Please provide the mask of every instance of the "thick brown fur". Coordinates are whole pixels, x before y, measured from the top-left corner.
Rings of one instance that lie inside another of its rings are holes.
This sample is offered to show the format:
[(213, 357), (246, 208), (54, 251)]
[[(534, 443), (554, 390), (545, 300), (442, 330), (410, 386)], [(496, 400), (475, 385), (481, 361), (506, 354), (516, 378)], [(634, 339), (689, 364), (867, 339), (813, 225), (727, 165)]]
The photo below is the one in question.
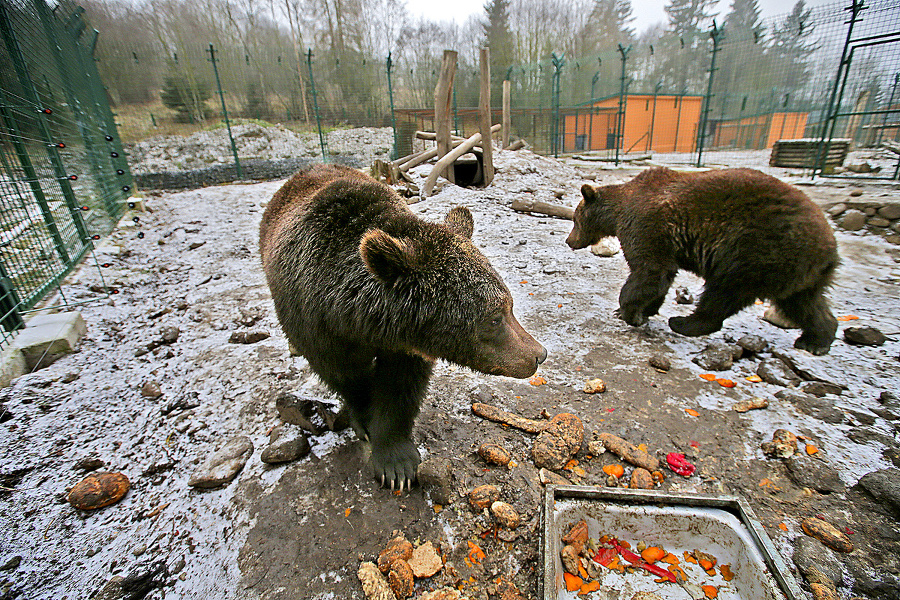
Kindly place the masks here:
[(726, 169), (684, 174), (667, 168), (652, 168), (624, 184), (594, 187), (586, 183), (582, 188), (583, 197), (574, 214), (574, 227), (566, 242), (574, 249), (586, 247), (609, 235), (618, 237), (631, 272), (619, 296), (619, 317), (637, 327), (657, 313), (678, 270), (685, 269), (705, 278), (705, 288), (693, 314), (686, 317), (672, 317), (668, 322), (674, 331), (688, 336), (704, 335), (720, 330), (723, 320), (752, 304), (758, 298), (770, 300), (803, 331), (794, 346), (820, 355), (828, 352), (838, 326), (823, 294), (830, 284), (839, 260), (834, 234), (821, 210), (799, 189), (754, 169)]
[(512, 297), (499, 276), (471, 241), (473, 226), (471, 213), (462, 206), (452, 209), (443, 223), (428, 222), (416, 217), (393, 189), (356, 170), (341, 166), (316, 165), (295, 175), (274, 195), (263, 216), (260, 228), (260, 248), (264, 269), (280, 323), (290, 343), (308, 360), (311, 367), (331, 389), (342, 397), (357, 433), (371, 443), (371, 463), (377, 478), (401, 487), (413, 480), (420, 457), (410, 435), (436, 359), (441, 358), (483, 372), (520, 378), (530, 377), (546, 356), (546, 350), (520, 326), (512, 312)]

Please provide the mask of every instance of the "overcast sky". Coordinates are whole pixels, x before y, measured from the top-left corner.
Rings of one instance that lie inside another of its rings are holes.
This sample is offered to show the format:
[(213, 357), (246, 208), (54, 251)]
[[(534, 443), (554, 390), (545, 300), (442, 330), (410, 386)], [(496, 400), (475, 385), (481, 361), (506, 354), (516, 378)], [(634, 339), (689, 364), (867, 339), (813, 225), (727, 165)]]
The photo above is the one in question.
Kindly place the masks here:
[[(433, 21), (455, 20), (462, 25), (470, 15), (483, 13), (486, 0), (454, 0), (450, 1), (430, 0), (405, 0), (412, 17), (423, 16)], [(667, 0), (632, 0), (633, 13), (635, 17), (634, 26), (639, 33), (652, 24), (667, 21), (664, 10)], [(758, 0), (763, 19), (789, 13), (797, 0)], [(731, 0), (719, 0), (719, 14), (724, 15), (731, 6)], [(836, 0), (805, 0), (808, 7), (832, 3)]]

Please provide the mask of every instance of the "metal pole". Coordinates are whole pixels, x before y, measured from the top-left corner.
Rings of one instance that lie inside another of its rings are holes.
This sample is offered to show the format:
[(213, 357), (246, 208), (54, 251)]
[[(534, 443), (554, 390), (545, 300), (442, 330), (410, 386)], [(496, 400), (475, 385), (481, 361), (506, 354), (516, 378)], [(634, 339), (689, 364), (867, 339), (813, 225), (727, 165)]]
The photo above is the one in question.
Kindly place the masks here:
[(218, 91), (220, 98), (223, 113), (223, 117), (227, 128), (231, 147), (236, 167), (236, 171), (238, 179), (243, 179), (241, 165), (238, 156), (236, 145), (233, 137), (223, 92), (218, 71), (216, 64), (214, 45), (210, 43), (208, 51), (210, 55), (210, 61), (213, 67)]
[(396, 122), (394, 99), (393, 94), (391, 73), (393, 64), (390, 51), (386, 63), (387, 79), (389, 91), (389, 97), (391, 112), (391, 117), (393, 136), (392, 160), (399, 158), (398, 153), (398, 136)]
[(323, 133), (319, 108), (317, 100), (317, 95), (314, 81), (312, 67), (312, 58), (313, 54), (311, 48), (309, 48), (307, 54), (307, 63), (310, 80), (310, 85), (313, 98), (319, 138), (320, 142), (320, 146), (322, 154), (323, 162), (327, 162), (327, 146), (325, 137)]
[(620, 90), (617, 114), (616, 123), (616, 131), (615, 136), (616, 140), (615, 157), (614, 165), (618, 166), (619, 162), (619, 153), (624, 144), (624, 128), (626, 97), (626, 68), (627, 56), (632, 47), (630, 45), (626, 48), (618, 43), (618, 50), (621, 56)]
[(706, 139), (706, 130), (713, 96), (712, 91), (714, 76), (716, 69), (716, 57), (719, 50), (719, 44), (723, 35), (723, 30), (718, 29), (714, 19), (710, 36), (713, 42), (712, 57), (709, 72), (707, 92), (704, 101), (704, 107), (702, 113), (697, 143), (698, 147), (697, 161), (695, 167), (702, 167), (702, 155), (704, 146)]
[(879, 131), (878, 141), (877, 141), (876, 145), (880, 145), (882, 141), (884, 130), (886, 127), (888, 117), (899, 83), (900, 85), (900, 73), (895, 73), (894, 77), (894, 81), (889, 99), (886, 107), (888, 112), (885, 112), (883, 119), (882, 127)]
[(551, 56), (552, 65), (554, 69), (553, 79), (551, 108), (553, 121), (551, 125), (551, 150), (557, 159), (559, 155), (559, 122), (560, 100), (560, 82), (561, 70), (565, 63), (564, 57), (559, 57), (553, 52)]

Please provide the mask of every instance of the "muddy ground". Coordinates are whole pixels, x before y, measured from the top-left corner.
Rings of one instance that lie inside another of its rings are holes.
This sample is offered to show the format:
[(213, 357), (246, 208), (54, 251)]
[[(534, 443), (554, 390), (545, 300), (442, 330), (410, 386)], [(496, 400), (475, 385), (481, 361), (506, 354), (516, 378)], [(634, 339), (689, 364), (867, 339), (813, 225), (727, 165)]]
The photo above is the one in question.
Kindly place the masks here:
[[(836, 315), (860, 317), (843, 323), (830, 355), (817, 358), (792, 348), (797, 331), (782, 330), (760, 319), (766, 307), (758, 305), (728, 320), (722, 331), (705, 338), (684, 338), (668, 330), (666, 318), (692, 309), (674, 301), (675, 286), (699, 295), (703, 281), (681, 273), (659, 315), (643, 328), (631, 328), (612, 315), (628, 269), (621, 255), (603, 258), (565, 246), (569, 221), (511, 211), (512, 199), (529, 198), (573, 206), (585, 177), (601, 182), (622, 181), (636, 170), (607, 170), (594, 163), (565, 164), (524, 152), (497, 155), (498, 176), (490, 188), (466, 190), (446, 184), (437, 195), (410, 206), (423, 219), (441, 220), (452, 205), (463, 204), (475, 214), (475, 241), (510, 286), (519, 320), (550, 352), (538, 373), (546, 384), (488, 376), (439, 362), (414, 434), (424, 459), (450, 460), (451, 503), (438, 506), (431, 490), (417, 486), (403, 495), (379, 488), (364, 470), (365, 448), (349, 430), (310, 436), (310, 455), (276, 467), (259, 460), (279, 419), (274, 400), (284, 390), (335, 402), (301, 358), (291, 357), (277, 323), (259, 263), (256, 228), (265, 205), (281, 181), (146, 195), (146, 209), (102, 241), (96, 257), (64, 284), (68, 302), (96, 298), (98, 286), (109, 285), (118, 293), (79, 307), (89, 330), (77, 352), (18, 380), (3, 392), (0, 431), (0, 598), (54, 599), (123, 598), (233, 599), (364, 598), (357, 571), (361, 561), (373, 560), (395, 532), (439, 546), (445, 563), (439, 574), (416, 583), (416, 595), (448, 584), (472, 599), (499, 599), (499, 577), (513, 583), (522, 598), (537, 598), (542, 575), (540, 541), (542, 486), (530, 455), (535, 436), (474, 416), (472, 401), (486, 402), (531, 419), (568, 411), (583, 420), (588, 442), (601, 432), (614, 433), (660, 457), (681, 451), (699, 470), (686, 478), (667, 470), (659, 491), (738, 495), (747, 500), (790, 569), (805, 582), (792, 556), (807, 538), (799, 524), (817, 514), (849, 534), (856, 550), (840, 556), (816, 542), (812, 560), (836, 566), (840, 592), (844, 597), (897, 598), (900, 575), (900, 528), (889, 502), (872, 497), (856, 483), (865, 474), (898, 465), (897, 421), (882, 415), (881, 392), (900, 392), (900, 273), (897, 248), (874, 234), (837, 232), (843, 263), (830, 296)], [(88, 457), (103, 462), (99, 470), (126, 473), (132, 487), (120, 502), (94, 512), (79, 512), (66, 502), (67, 491), (87, 473), (78, 463)], [(746, 381), (773, 352), (789, 358), (809, 376), (845, 386), (840, 396), (775, 398), (782, 386)], [(730, 390), (698, 377), (707, 371), (691, 361), (714, 340), (734, 340), (750, 333), (764, 337), (770, 348), (716, 374), (738, 383)], [(221, 488), (203, 491), (187, 485), (200, 464), (232, 437), (248, 436), (255, 448), (237, 478)], [(522, 526), (495, 536), (488, 518), (470, 509), (465, 493), (491, 482), (522, 517)], [(867, 197), (900, 201), (897, 186), (820, 181), (803, 189), (823, 205), (844, 199), (855, 189)], [(788, 459), (768, 458), (759, 448), (779, 428), (786, 428), (820, 450)], [(621, 462), (609, 452), (596, 457), (580, 452), (577, 468), (559, 472), (575, 484), (606, 485), (604, 465)], [(842, 330), (859, 325), (875, 326), (890, 338), (881, 347), (855, 346), (843, 341)], [(475, 452), (485, 440), (502, 444), (513, 453), (516, 467), (489, 467)], [(767, 397), (769, 408), (742, 414), (731, 409), (736, 400)], [(229, 342), (234, 332), (266, 332), (270, 337), (250, 344)], [(608, 391), (590, 396), (581, 390), (587, 378), (603, 378)], [(668, 356), (673, 368), (663, 373), (647, 363), (656, 354)], [(471, 541), (484, 550), (484, 559), (470, 560)], [(617, 598), (616, 590), (607, 587), (593, 597)], [(161, 336), (178, 328), (177, 341)]]

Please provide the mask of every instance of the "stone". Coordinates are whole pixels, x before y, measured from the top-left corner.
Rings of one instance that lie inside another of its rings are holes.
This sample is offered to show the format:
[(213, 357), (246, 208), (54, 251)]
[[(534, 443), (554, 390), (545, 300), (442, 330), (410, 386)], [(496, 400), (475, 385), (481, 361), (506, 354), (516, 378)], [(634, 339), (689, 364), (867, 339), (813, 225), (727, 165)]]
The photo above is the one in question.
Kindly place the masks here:
[(813, 458), (796, 458), (785, 462), (788, 474), (792, 481), (801, 488), (809, 488), (825, 494), (832, 493), (839, 493), (845, 491), (845, 486), (839, 476), (838, 471), (821, 460)]
[(883, 218), (891, 221), (895, 220), (900, 219), (900, 204), (888, 204), (878, 209), (877, 214)]
[(94, 510), (116, 503), (126, 494), (130, 487), (128, 477), (121, 473), (96, 473), (88, 476), (74, 486), (68, 494), (67, 499), (70, 504), (79, 510)]
[(388, 574), (394, 561), (399, 560), (406, 561), (412, 557), (413, 546), (402, 534), (391, 539), (388, 544), (379, 554), (377, 560), (377, 566), (380, 572), (384, 574)]
[(808, 517), (801, 522), (801, 529), (808, 535), (817, 539), (830, 548), (839, 552), (848, 553), (852, 552), (854, 548), (852, 543), (846, 534), (824, 519), (817, 517)]
[(629, 488), (634, 489), (654, 489), (654, 482), (651, 474), (648, 470), (638, 467), (633, 470), (629, 484)]
[(442, 569), (443, 565), (441, 557), (432, 543), (429, 541), (420, 545), (414, 549), (410, 558), (407, 562), (411, 568), (415, 577), (420, 579), (434, 576)]
[(887, 228), (891, 224), (889, 220), (879, 216), (870, 216), (867, 220), (867, 224), (872, 227)]
[(671, 367), (671, 363), (668, 357), (664, 355), (660, 354), (655, 354), (650, 357), (648, 363), (653, 367), (661, 371), (669, 371)]
[(17, 569), (20, 564), (22, 560), (22, 556), (18, 555), (12, 557), (8, 560), (2, 565), (0, 565), (0, 571), (7, 571)]
[(490, 510), (495, 520), (500, 526), (510, 530), (515, 529), (521, 524), (521, 518), (517, 511), (512, 506), (505, 502), (499, 501), (495, 501), (490, 505)]
[(390, 587), (397, 599), (402, 600), (412, 595), (414, 591), (414, 577), (412, 569), (406, 560), (399, 559), (392, 562), (388, 577), (388, 582)]
[(864, 212), (854, 209), (850, 209), (844, 213), (839, 222), (840, 227), (848, 231), (857, 231), (863, 228), (866, 223), (866, 215)]
[(254, 344), (271, 337), (268, 332), (256, 330), (254, 331), (242, 331), (234, 331), (229, 338), (229, 343), (240, 344)]
[(880, 346), (885, 343), (886, 337), (876, 328), (869, 326), (862, 326), (860, 327), (849, 327), (844, 330), (844, 340), (849, 344), (873, 346)]
[(417, 468), (417, 480), (425, 492), (429, 494), (434, 503), (442, 505), (450, 505), (452, 498), (452, 476), (451, 463), (446, 458), (430, 457), (422, 461)]
[(838, 203), (829, 208), (826, 212), (831, 216), (834, 217), (838, 216), (848, 209), (847, 205), (843, 203)]
[(722, 343), (710, 344), (697, 356), (691, 360), (705, 370), (716, 371), (722, 371), (729, 370), (733, 366), (734, 356), (733, 350), (729, 345)]
[(589, 247), (593, 255), (604, 257), (610, 257), (615, 255), (621, 251), (621, 246), (617, 237), (608, 237), (602, 239), (597, 243)]
[(846, 417), (844, 413), (835, 407), (833, 402), (825, 398), (819, 398), (794, 390), (781, 390), (775, 394), (776, 398), (790, 402), (798, 410), (803, 413), (826, 423), (834, 424), (843, 423)]
[(840, 395), (844, 389), (840, 386), (829, 382), (819, 381), (809, 381), (803, 383), (799, 388), (804, 392), (818, 397), (822, 397), (828, 394)]
[(564, 477), (552, 471), (542, 467), (539, 471), (539, 480), (542, 485), (571, 485), (570, 481)]
[(753, 354), (757, 354), (764, 351), (768, 345), (767, 340), (761, 336), (755, 335), (745, 335), (738, 339), (736, 343), (742, 348), (748, 352)]
[(686, 287), (678, 287), (675, 291), (675, 302), (678, 304), (693, 304), (694, 300), (693, 296), (690, 292)]
[(859, 480), (858, 485), (871, 495), (874, 499), (884, 506), (892, 508), (896, 513), (900, 514), (900, 469), (894, 467), (868, 473)]
[(855, 427), (846, 433), (848, 438), (858, 444), (866, 444), (874, 442), (889, 448), (897, 446), (891, 436), (882, 433), (874, 429), (867, 427)]
[(357, 575), (365, 596), (367, 600), (396, 600), (394, 593), (384, 576), (373, 562), (362, 562), (358, 568)]
[(297, 425), (314, 435), (321, 435), (328, 431), (337, 431), (345, 429), (349, 426), (349, 421), (345, 412), (340, 410), (335, 406), (314, 398), (302, 396), (288, 392), (279, 395), (276, 399), (276, 409), (282, 421)]
[(544, 467), (551, 470), (558, 470), (563, 468), (566, 464), (580, 450), (584, 435), (584, 428), (580, 418), (570, 413), (561, 413), (552, 418), (547, 428), (538, 435), (533, 446), (532, 454), (535, 465), (539, 468)]
[(792, 387), (796, 386), (801, 382), (801, 378), (781, 359), (773, 357), (762, 361), (757, 368), (756, 374), (767, 383), (784, 387)]
[[(893, 233), (885, 236), (884, 239), (891, 244), (900, 245), (900, 234)], [(897, 226), (900, 226), (900, 222), (898, 222)]]
[(148, 398), (155, 399), (161, 397), (163, 393), (158, 383), (154, 381), (147, 381), (142, 385), (141, 390), (141, 396)]
[(207, 459), (204, 464), (193, 473), (187, 484), (194, 488), (209, 489), (220, 487), (232, 481), (244, 467), (253, 450), (253, 445), (248, 436), (237, 436), (232, 438), (220, 449)]
[(601, 379), (597, 378), (593, 378), (586, 381), (583, 388), (583, 392), (587, 394), (593, 394), (602, 393), (606, 391), (606, 386), (605, 382)]
[(86, 471), (94, 471), (103, 468), (105, 465), (104, 461), (96, 457), (85, 457), (77, 462), (75, 465), (76, 468)]
[(793, 560), (799, 570), (805, 577), (809, 577), (814, 568), (834, 584), (841, 584), (843, 576), (841, 562), (832, 550), (808, 536), (798, 536), (794, 542)]
[(762, 319), (782, 329), (796, 329), (800, 328), (774, 306), (770, 306), (763, 314)]
[(486, 484), (475, 488), (469, 492), (468, 497), (469, 503), (475, 510), (480, 511), (489, 507), (500, 498), (500, 491), (495, 485)]
[(287, 430), (284, 426), (277, 426), (270, 435), (270, 443), (261, 453), (261, 461), (268, 464), (279, 464), (296, 460), (309, 454), (311, 447), (306, 433)]
[(796, 435), (789, 431), (784, 429), (779, 429), (774, 432), (772, 441), (763, 443), (761, 447), (763, 451), (767, 456), (784, 459), (792, 457), (797, 451), (797, 439)]
[(116, 575), (112, 577), (90, 600), (122, 600), (125, 596), (125, 592), (122, 587), (122, 582), (124, 581), (124, 577)]
[(13, 345), (20, 350), (25, 360), (26, 370), (30, 372), (47, 367), (61, 357), (74, 351), (80, 341), (87, 332), (87, 325), (79, 312), (66, 312), (62, 313), (37, 315), (29, 320), (24, 328), (19, 331), (13, 341)]

